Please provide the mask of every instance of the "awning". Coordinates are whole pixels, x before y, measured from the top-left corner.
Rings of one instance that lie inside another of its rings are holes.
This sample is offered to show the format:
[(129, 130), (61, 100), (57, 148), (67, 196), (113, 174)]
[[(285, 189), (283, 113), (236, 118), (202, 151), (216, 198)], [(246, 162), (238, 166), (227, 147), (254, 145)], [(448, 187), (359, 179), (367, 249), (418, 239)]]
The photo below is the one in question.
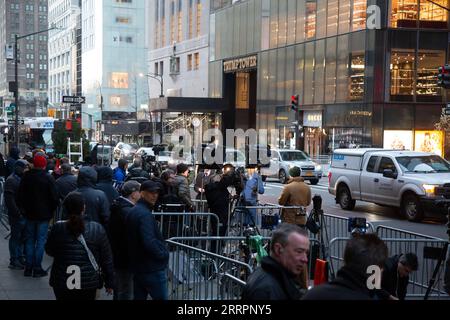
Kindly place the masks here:
[(156, 112), (160, 111), (167, 112), (191, 112), (214, 113), (218, 113), (226, 111), (228, 108), (228, 106), (225, 99), (221, 98), (206, 98), (184, 97), (166, 97), (162, 98), (150, 99), (149, 108), (150, 112)]

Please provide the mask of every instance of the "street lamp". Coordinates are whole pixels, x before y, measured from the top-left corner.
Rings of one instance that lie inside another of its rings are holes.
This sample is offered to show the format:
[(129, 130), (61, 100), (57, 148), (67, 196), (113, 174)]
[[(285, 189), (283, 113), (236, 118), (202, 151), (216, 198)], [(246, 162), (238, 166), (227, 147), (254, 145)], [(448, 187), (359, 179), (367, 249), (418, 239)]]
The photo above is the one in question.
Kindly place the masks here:
[[(160, 94), (159, 98), (164, 98), (164, 82), (163, 75), (161, 74), (156, 74), (152, 73), (142, 74), (143, 73), (139, 74), (142, 77), (146, 76), (145, 77), (157, 80), (160, 84)], [(162, 143), (163, 139), (163, 115), (161, 110), (160, 120), (161, 124), (161, 130), (160, 143)], [(154, 143), (154, 125), (152, 121), (152, 132), (153, 130), (152, 137)], [(151, 110), (149, 110), (151, 119), (152, 120)], [(149, 99), (150, 97), (150, 92), (149, 94)]]
[(19, 145), (19, 94), (18, 71), (18, 41), (25, 38), (42, 33), (44, 33), (56, 29), (62, 29), (53, 24), (50, 28), (21, 36), (16, 33), (14, 38), (15, 44), (14, 48), (15, 70), (15, 82), (14, 86), (15, 106), (15, 114), (14, 135), (15, 135), (14, 139), (14, 143), (17, 148)]

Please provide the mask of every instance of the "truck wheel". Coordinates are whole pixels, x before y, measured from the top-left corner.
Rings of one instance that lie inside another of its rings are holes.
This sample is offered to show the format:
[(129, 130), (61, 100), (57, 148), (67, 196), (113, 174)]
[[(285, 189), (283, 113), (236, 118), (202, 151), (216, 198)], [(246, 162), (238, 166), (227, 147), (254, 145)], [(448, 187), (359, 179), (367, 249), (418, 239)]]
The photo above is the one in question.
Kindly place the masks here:
[(319, 180), (317, 179), (312, 179), (314, 180), (310, 180), (310, 184), (313, 185), (317, 185), (319, 182)]
[(339, 205), (340, 205), (343, 210), (347, 210), (350, 211), (354, 209), (356, 202), (356, 201), (352, 199), (350, 191), (347, 186), (344, 186), (339, 188), (338, 193), (338, 197), (337, 197)]
[(423, 209), (418, 198), (415, 194), (409, 193), (403, 197), (403, 198), (401, 206), (401, 211), (405, 218), (413, 222), (419, 222), (424, 219), (423, 218), (424, 214)]
[(287, 180), (287, 176), (285, 170), (281, 169), (283, 170), (280, 170), (279, 175), (279, 182), (282, 184), (286, 184)]

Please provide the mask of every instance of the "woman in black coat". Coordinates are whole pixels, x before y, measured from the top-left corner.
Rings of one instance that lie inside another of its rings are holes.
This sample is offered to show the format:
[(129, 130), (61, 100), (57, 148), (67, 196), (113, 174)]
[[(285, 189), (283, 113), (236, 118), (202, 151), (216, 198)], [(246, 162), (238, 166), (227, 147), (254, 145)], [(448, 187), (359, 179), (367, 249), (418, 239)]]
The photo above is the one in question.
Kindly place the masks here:
[[(83, 219), (85, 208), (83, 196), (75, 192), (68, 195), (63, 204), (68, 215), (69, 219), (54, 225), (50, 232), (45, 249), (48, 255), (54, 257), (50, 280), (50, 285), (53, 289), (57, 300), (95, 300), (97, 290), (105, 286), (107, 293), (111, 295), (114, 281), (112, 254), (109, 242), (103, 226), (95, 222), (88, 222)], [(83, 239), (87, 246), (89, 253), (83, 243)]]

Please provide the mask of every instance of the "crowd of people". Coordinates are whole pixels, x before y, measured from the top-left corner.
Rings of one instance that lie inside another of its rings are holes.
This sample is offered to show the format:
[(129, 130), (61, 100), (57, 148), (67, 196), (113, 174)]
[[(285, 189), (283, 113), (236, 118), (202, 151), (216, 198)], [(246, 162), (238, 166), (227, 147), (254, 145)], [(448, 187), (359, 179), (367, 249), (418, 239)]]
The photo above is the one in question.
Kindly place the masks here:
[[(248, 178), (240, 171), (230, 167), (219, 170), (204, 169), (198, 173), (195, 181), (190, 180), (191, 174), (188, 165), (180, 164), (174, 169), (167, 169), (160, 174), (151, 174), (142, 169), (142, 159), (136, 158), (129, 169), (127, 161), (120, 160), (117, 168), (98, 166), (84, 166), (75, 171), (68, 159), (57, 160), (38, 149), (20, 159), (18, 150), (13, 149), (3, 169), (7, 178), (4, 187), (5, 202), (11, 228), (9, 243), (10, 259), (9, 268), (23, 271), (25, 277), (45, 277), (49, 272), (42, 267), (44, 252), (53, 258), (49, 282), (57, 299), (88, 300), (96, 299), (99, 289), (103, 288), (116, 300), (146, 300), (149, 296), (155, 300), (168, 300), (167, 275), (169, 252), (157, 221), (152, 213), (168, 205), (179, 205), (183, 212), (196, 212), (189, 188), (192, 182), (198, 199), (206, 199), (209, 210), (219, 217), (219, 226), (213, 224), (211, 230), (219, 230), (220, 237), (226, 235), (231, 195), (229, 187), (234, 187), (243, 206), (258, 206), (258, 196), (266, 192), (258, 169)], [(413, 252), (388, 258), (387, 246), (375, 235), (358, 235), (349, 240), (344, 255), (344, 266), (333, 281), (308, 290), (307, 269), (310, 246), (305, 214), (295, 209), (285, 209), (282, 214), (283, 223), (274, 231), (270, 244), (270, 254), (262, 259), (260, 267), (250, 276), (242, 294), (244, 300), (405, 299), (410, 273), (418, 269), (417, 257)], [(301, 168), (295, 167), (290, 170), (291, 181), (285, 186), (278, 203), (283, 206), (306, 207), (311, 204), (311, 190), (301, 177)], [(383, 269), (382, 286), (380, 290), (367, 289), (367, 267), (376, 265)], [(80, 275), (77, 291), (67, 286), (75, 269), (79, 270)], [(248, 226), (255, 226), (256, 212), (249, 209), (243, 223)], [(213, 240), (211, 252), (221, 253)]]

